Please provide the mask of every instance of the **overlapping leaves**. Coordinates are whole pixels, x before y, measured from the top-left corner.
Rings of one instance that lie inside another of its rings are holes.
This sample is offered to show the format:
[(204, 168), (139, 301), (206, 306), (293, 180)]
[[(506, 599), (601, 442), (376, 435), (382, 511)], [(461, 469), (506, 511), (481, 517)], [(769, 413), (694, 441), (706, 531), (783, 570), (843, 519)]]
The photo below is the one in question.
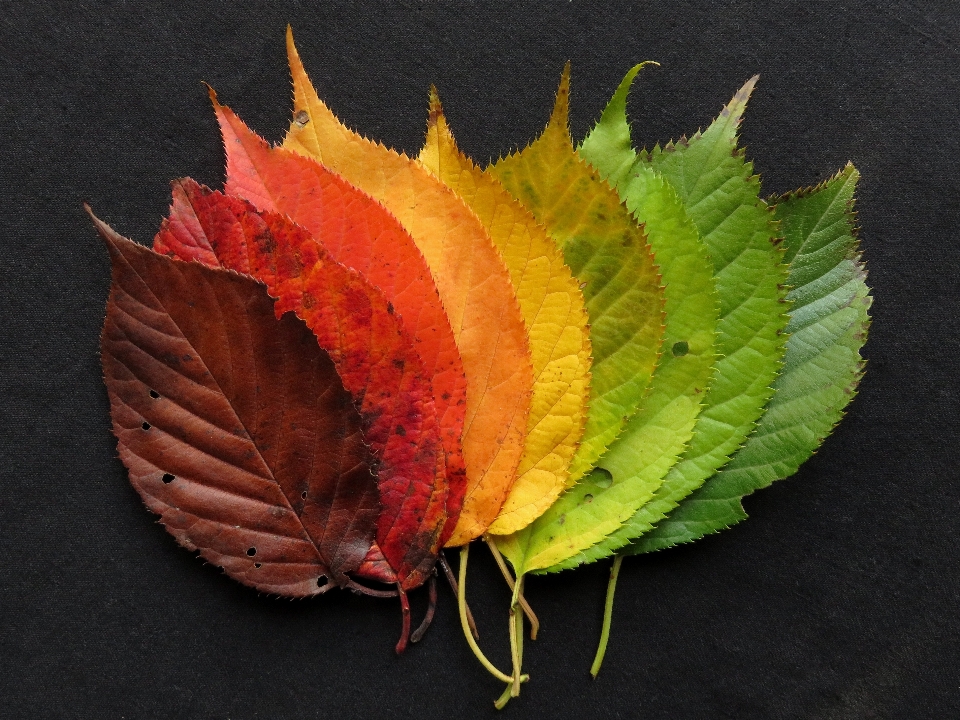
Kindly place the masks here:
[[(414, 160), (343, 126), (313, 89), (288, 32), (288, 51), (294, 82), (294, 116), (282, 148), (268, 145), (210, 93), (226, 147), (227, 177), (223, 193), (184, 179), (173, 184), (173, 203), (150, 252), (94, 221), (110, 252), (114, 274), (101, 348), (115, 433), (133, 485), (176, 539), (248, 586), (279, 595), (306, 597), (337, 587), (400, 598), (404, 625), (397, 651), (422, 636), (433, 614), (437, 560), (452, 579), (467, 640), (483, 664), (508, 686), (497, 707), (520, 691), (524, 614), (536, 621), (523, 595), (524, 574), (562, 570), (615, 556), (597, 671), (609, 636), (613, 588), (623, 557), (686, 543), (744, 519), (740, 498), (794, 472), (840, 420), (862, 374), (870, 297), (857, 245), (852, 207), (857, 173), (851, 164), (824, 185), (764, 201), (751, 165), (737, 146), (737, 131), (756, 78), (750, 79), (705, 131), (651, 150), (635, 150), (625, 108), (639, 65), (627, 74), (591, 134), (575, 149), (567, 124), (571, 75), (566, 67), (551, 118), (541, 136), (524, 149), (482, 169), (459, 151), (435, 91), (431, 92), (426, 144)], [(513, 590), (509, 622), (513, 671), (503, 673), (486, 660), (469, 631), (464, 588), (468, 543), (484, 535)], [(432, 601), (423, 624), (412, 635), (408, 592), (429, 581)], [(462, 546), (459, 590), (443, 559), (444, 547)]]

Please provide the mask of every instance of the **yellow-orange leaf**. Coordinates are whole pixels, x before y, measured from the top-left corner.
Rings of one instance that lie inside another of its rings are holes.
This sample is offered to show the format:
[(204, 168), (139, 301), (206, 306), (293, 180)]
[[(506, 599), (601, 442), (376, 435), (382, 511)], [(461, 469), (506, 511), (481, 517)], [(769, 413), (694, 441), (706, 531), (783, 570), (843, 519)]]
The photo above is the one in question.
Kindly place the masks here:
[(582, 292), (555, 243), (533, 216), (494, 179), (459, 151), (436, 94), (432, 88), (426, 143), (419, 157), (422, 164), (451, 189), (476, 213), (507, 265), (529, 335), (534, 377), (526, 442), (515, 481), (495, 521), (487, 528), (491, 534), (509, 534), (529, 524), (551, 505), (568, 482), (569, 468), (583, 429), (589, 392), (590, 347), (587, 316)]
[(288, 28), (287, 45), (294, 87), (294, 119), (283, 146), (315, 159), (382, 203), (411, 235), (428, 263), (457, 342), (467, 380), (463, 451), (467, 472), (467, 492), (458, 523), (447, 546), (459, 546), (482, 534), (497, 515), (514, 479), (524, 447), (533, 375), (529, 347), (523, 321), (507, 268), (476, 215), (451, 191), (413, 159), (366, 139), (343, 125), (317, 95), (304, 70)]

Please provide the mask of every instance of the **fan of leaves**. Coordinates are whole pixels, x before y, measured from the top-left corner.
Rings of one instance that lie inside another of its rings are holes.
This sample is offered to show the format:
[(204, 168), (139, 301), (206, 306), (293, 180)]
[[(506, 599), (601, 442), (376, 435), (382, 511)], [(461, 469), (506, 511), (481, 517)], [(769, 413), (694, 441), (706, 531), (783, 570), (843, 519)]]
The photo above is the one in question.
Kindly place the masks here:
[[(525, 615), (535, 639), (538, 623), (522, 592), (526, 574), (556, 572), (612, 556), (613, 563), (595, 675), (609, 638), (615, 583), (624, 557), (687, 543), (741, 521), (743, 496), (795, 472), (839, 422), (862, 374), (870, 297), (857, 244), (853, 203), (858, 173), (851, 164), (817, 187), (762, 200), (759, 180), (737, 143), (737, 130), (757, 78), (749, 80), (705, 131), (650, 150), (635, 150), (626, 113), (628, 93), (642, 65), (630, 69), (591, 133), (575, 148), (567, 126), (571, 71), (566, 68), (544, 133), (527, 147), (482, 169), (460, 151), (432, 88), (425, 146), (414, 159), (346, 128), (320, 99), (307, 77), (288, 30), (288, 52), (295, 89), (293, 120), (282, 147), (269, 146), (210, 92), (226, 148), (227, 179), (223, 193), (186, 179), (174, 181), (171, 209), (150, 250), (123, 238), (94, 216), (112, 260), (112, 282), (102, 340), (103, 367), (121, 459), (135, 488), (176, 540), (251, 588), (283, 596), (305, 598), (336, 587), (400, 599), (403, 623), (397, 652), (421, 638), (434, 614), (438, 560), (456, 593), (466, 639), (484, 666), (507, 685), (498, 708), (520, 691)], [(469, 542), (484, 537), (513, 592), (509, 618), (513, 670), (502, 673), (479, 650), (465, 598)], [(409, 591), (428, 583), (431, 601), (422, 625), (411, 633)], [(445, 562), (443, 547), (462, 547), (458, 583)]]

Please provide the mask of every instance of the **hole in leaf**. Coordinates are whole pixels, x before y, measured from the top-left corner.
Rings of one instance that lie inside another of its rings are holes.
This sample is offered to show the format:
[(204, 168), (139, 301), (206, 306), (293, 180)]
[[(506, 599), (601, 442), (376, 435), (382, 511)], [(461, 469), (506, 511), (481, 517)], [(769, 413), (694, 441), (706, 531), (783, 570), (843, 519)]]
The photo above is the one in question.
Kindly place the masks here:
[(603, 467), (595, 467), (592, 470), (588, 479), (589, 482), (599, 488), (609, 488), (613, 483), (613, 478), (611, 473)]
[(248, 556), (252, 557), (256, 555), (257, 551), (255, 547), (251, 547), (245, 552)]
[(254, 562), (254, 567), (258, 569), (262, 567), (262, 563), (258, 562)]
[(166, 484), (168, 484), (172, 482), (176, 479), (174, 475), (169, 473), (164, 473), (161, 479)]
[(141, 426), (143, 430), (147, 431), (151, 429), (151, 425), (148, 422), (144, 421)]
[(300, 128), (302, 128), (309, 123), (310, 117), (308, 113), (304, 110), (299, 110), (294, 116), (294, 123)]
[(149, 392), (150, 397), (154, 399), (159, 399), (160, 397), (159, 393), (156, 391), (151, 389)]
[(588, 494), (584, 496), (583, 502), (587, 504), (592, 503), (592, 502), (594, 498), (592, 494)]
[(675, 343), (672, 347), (672, 353), (675, 357), (679, 357), (684, 356), (689, 353), (689, 346), (688, 342), (684, 341), (680, 341)]
[(304, 499), (308, 498), (307, 497), (307, 491), (303, 491), (301, 494), (301, 498)]

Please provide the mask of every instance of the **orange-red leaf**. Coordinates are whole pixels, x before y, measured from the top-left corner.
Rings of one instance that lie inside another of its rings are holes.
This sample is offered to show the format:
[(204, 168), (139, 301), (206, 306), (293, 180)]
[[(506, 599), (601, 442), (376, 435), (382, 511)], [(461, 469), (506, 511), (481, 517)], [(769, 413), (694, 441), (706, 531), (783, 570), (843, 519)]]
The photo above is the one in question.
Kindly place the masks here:
[(363, 441), (360, 419), (329, 358), (303, 323), (289, 312), (276, 319), (273, 303), (263, 286), (238, 274), (166, 258), (123, 238), (95, 218), (112, 260), (112, 285), (101, 342), (102, 359), (120, 457), (129, 470), (132, 484), (174, 537), (237, 580), (262, 591), (289, 596), (310, 596), (347, 581), (345, 574), (358, 568), (371, 547), (379, 511), (376, 483), (368, 465), (373, 461)]
[(288, 51), (294, 83), (296, 119), (283, 145), (317, 160), (381, 202), (410, 233), (427, 262), (453, 329), (467, 379), (466, 414), (462, 444), (467, 469), (468, 487), (460, 518), (448, 545), (460, 545), (480, 535), (495, 518), (513, 482), (524, 446), (533, 374), (526, 332), (507, 268), (477, 217), (460, 199), (414, 160), (366, 139), (342, 125), (318, 97), (304, 71), (288, 31)]
[(154, 243), (157, 250), (209, 262), (211, 253), (219, 264), (262, 280), (277, 299), (276, 314), (292, 310), (303, 319), (332, 357), (345, 386), (356, 399), (366, 425), (366, 438), (379, 459), (379, 485), (382, 509), (378, 522), (376, 543), (358, 574), (409, 589), (422, 583), (432, 570), (445, 517), (446, 486), (431, 387), (412, 343), (384, 296), (356, 272), (336, 262), (304, 229), (275, 213), (259, 212), (247, 201), (209, 190), (188, 179), (175, 184), (170, 222), (165, 222)]
[(358, 271), (391, 302), (411, 336), (431, 383), (445, 453), (446, 475), (449, 487), (447, 508), (448, 520), (441, 542), (447, 540), (458, 518), (467, 483), (461, 447), (465, 407), (466, 383), (462, 363), (450, 325), (424, 258), (407, 232), (379, 203), (321, 165), (305, 157), (282, 148), (272, 148), (244, 124), (228, 107), (219, 104), (211, 89), (211, 96), (222, 131), (227, 159), (226, 194), (245, 198), (261, 210), (281, 212), (308, 231), (337, 261)]

